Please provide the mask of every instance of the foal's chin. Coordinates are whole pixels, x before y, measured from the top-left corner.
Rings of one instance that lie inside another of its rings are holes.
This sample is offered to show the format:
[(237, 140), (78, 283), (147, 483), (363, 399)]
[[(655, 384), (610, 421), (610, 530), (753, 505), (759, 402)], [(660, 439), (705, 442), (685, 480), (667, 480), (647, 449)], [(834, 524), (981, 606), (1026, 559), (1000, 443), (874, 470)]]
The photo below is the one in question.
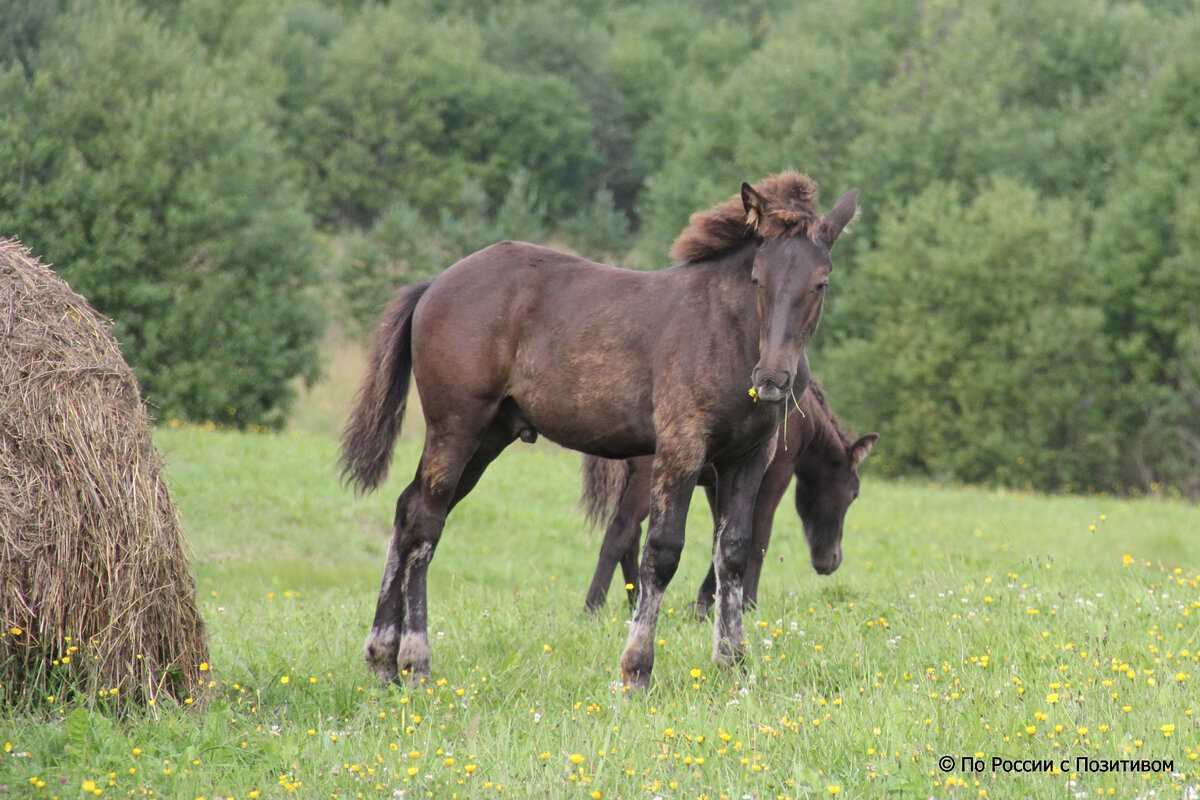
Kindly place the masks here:
[(811, 563), (814, 571), (823, 576), (827, 576), (832, 574), (837, 571), (841, 563), (842, 559), (840, 555), (835, 556), (823, 559), (812, 559)]

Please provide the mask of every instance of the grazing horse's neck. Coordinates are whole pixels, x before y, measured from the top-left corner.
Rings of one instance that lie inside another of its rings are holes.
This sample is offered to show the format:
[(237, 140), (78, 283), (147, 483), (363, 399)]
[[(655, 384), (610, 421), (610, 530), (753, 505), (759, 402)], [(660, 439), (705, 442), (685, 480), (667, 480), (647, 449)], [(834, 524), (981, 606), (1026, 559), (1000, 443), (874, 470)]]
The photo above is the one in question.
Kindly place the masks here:
[[(794, 445), (799, 453), (810, 451), (814, 454), (818, 453), (835, 454), (846, 451), (847, 443), (831, 414), (824, 404), (809, 391), (802, 400), (801, 408), (805, 418), (802, 424), (798, 426)], [(793, 442), (789, 441), (789, 447), (793, 447)]]

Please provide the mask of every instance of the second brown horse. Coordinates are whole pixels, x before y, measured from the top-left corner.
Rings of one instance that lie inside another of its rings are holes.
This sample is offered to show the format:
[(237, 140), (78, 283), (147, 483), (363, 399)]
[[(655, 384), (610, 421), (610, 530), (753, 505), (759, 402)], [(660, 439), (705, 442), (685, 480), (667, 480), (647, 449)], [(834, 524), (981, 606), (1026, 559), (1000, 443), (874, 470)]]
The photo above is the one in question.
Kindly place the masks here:
[[(772, 531), (774, 514), (790, 482), (796, 478), (795, 504), (802, 522), (814, 570), (823, 576), (833, 573), (841, 563), (844, 516), (859, 493), (858, 469), (878, 440), (878, 433), (869, 433), (852, 442), (832, 412), (819, 385), (812, 383), (789, 415), (772, 460), (762, 480), (755, 503), (751, 552), (743, 577), (744, 605), (756, 605), (759, 579)], [(637, 558), (641, 524), (650, 511), (652, 456), (615, 460), (585, 456), (583, 464), (583, 484), (581, 500), (590, 523), (607, 522), (596, 569), (584, 604), (590, 613), (602, 608), (616, 565), (620, 563), (630, 604), (634, 604), (637, 596)], [(698, 592), (695, 607), (699, 615), (705, 615), (715, 599), (716, 577), (712, 564)], [(698, 483), (704, 486), (716, 524), (715, 470), (711, 465), (702, 472)]]

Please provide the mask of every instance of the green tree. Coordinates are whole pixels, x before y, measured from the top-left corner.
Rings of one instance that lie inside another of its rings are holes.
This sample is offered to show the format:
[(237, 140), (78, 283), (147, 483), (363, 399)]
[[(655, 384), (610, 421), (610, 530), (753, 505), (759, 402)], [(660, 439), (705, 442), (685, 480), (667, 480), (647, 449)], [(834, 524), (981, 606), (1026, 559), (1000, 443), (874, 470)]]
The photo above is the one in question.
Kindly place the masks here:
[[(1102, 98), (1105, 89), (1126, 70), (1136, 67), (1160, 30), (1140, 7), (1080, 0), (1034, 0), (1019, 5), (993, 0), (981, 3), (947, 2), (918, 4), (913, 13), (917, 34), (888, 79), (865, 86), (858, 101), (864, 125), (848, 149), (846, 162), (850, 180), (880, 199), (890, 212), (934, 181), (955, 181), (971, 194), (999, 174), (1019, 179), (1049, 197), (1067, 196), (1079, 190), (1113, 155), (1103, 145), (1102, 120), (1089, 118), (1084, 112)], [(1070, 122), (1077, 119), (1089, 120), (1085, 127)]]
[(633, 141), (636, 134), (607, 56), (610, 35), (595, 17), (590, 17), (581, 9), (566, 3), (515, 6), (497, 12), (484, 29), (487, 58), (509, 72), (535, 77), (550, 75), (559, 76), (570, 84), (586, 110), (588, 135), (594, 159), (573, 201), (576, 208), (582, 207), (591, 193), (604, 185), (612, 187), (623, 206), (629, 209), (640, 184), (640, 177), (635, 173)]
[(0, 101), (7, 111), (0, 123), (0, 227), (58, 266), (72, 286), (115, 320), (116, 332), (158, 415), (244, 424), (281, 424), (298, 376), (314, 376), (320, 317), (313, 295), (315, 247), (311, 226), (277, 147), (254, 102), (216, 79), (199, 44), (126, 4), (107, 2), (81, 7), (59, 20), (40, 52), (32, 79), (14, 67), (0, 77)]
[(1096, 280), (1087, 267), (1081, 230), (1068, 203), (1040, 199), (1033, 190), (999, 179), (966, 205), (961, 188), (937, 183), (912, 200), (902, 213), (881, 223), (878, 247), (863, 256), (860, 266), (869, 295), (861, 295), (862, 333), (827, 349), (816, 363), (843, 413), (861, 427), (881, 430), (887, 444), (878, 454), (890, 473), (918, 472), (944, 478), (1056, 489), (1111, 488), (1117, 485), (1117, 437), (1108, 424), (1115, 373), (1102, 328), (1102, 312), (1086, 303), (1086, 287)]
[[(724, 69), (685, 71), (686, 82), (642, 135), (647, 160), (658, 164), (647, 180), (642, 204), (641, 251), (648, 257), (661, 257), (692, 211), (734, 194), (741, 182), (786, 168), (796, 168), (815, 176), (831, 195), (849, 188), (853, 173), (848, 164), (850, 143), (872, 122), (864, 114), (862, 92), (893, 74), (916, 30), (915, 14), (897, 11), (895, 4), (881, 0), (863, 0), (853, 3), (827, 5), (819, 15), (798, 7), (769, 20), (760, 45), (734, 27), (725, 31), (722, 42), (709, 39), (703, 49), (733, 56)], [(881, 187), (863, 185), (865, 201), (877, 204)]]
[(1106, 124), (1095, 127), (1113, 154), (1096, 186), (1101, 205), (1093, 217), (1088, 257), (1100, 276), (1091, 300), (1104, 313), (1105, 329), (1118, 360), (1119, 378), (1111, 420), (1122, 436), (1122, 478), (1127, 485), (1147, 489), (1157, 484), (1184, 488), (1200, 495), (1200, 420), (1196, 376), (1197, 350), (1200, 334), (1200, 57), (1192, 46), (1200, 32), (1200, 24), (1194, 16), (1171, 26), (1154, 49), (1153, 67), (1133, 69), (1112, 86), (1101, 110)]
[(45, 34), (57, 16), (62, 13), (67, 0), (43, 0), (37, 3), (26, 0), (0, 0), (0, 20), (4, 21), (0, 29), (0, 69), (6, 69), (13, 64), (19, 64), (27, 76), (33, 73), (35, 56)]
[(399, 201), (382, 214), (367, 233), (353, 233), (345, 244), (345, 251), (338, 268), (342, 306), (351, 328), (358, 333), (366, 333), (373, 327), (384, 305), (399, 286), (430, 279), (465, 256), (503, 239), (538, 241), (545, 235), (540, 200), (528, 174), (519, 170), (514, 174), (511, 188), (495, 213), (490, 210), (491, 202), (479, 183), (468, 181), (456, 197), (442, 208), (437, 222), (431, 222), (411, 205)]
[(571, 212), (580, 202), (575, 187), (584, 184), (593, 155), (588, 141), (587, 112), (570, 84), (556, 76), (514, 75), (485, 62), (478, 26), (460, 21), (429, 21), (401, 8), (370, 7), (354, 19), (330, 47), (324, 81), (291, 144), (304, 168), (315, 211), (323, 222), (369, 225), (380, 212), (401, 199), (432, 219), (470, 180), (481, 184), (494, 208), (510, 188), (512, 175), (523, 166), (531, 175), (549, 214)]
[(603, 187), (596, 194), (591, 205), (563, 223), (563, 231), (571, 246), (587, 257), (605, 261), (619, 261), (624, 257), (632, 244), (629, 218), (616, 205), (612, 192)]
[(1195, 384), (1196, 344), (1200, 337), (1200, 157), (1196, 132), (1180, 131), (1148, 146), (1118, 174), (1108, 203), (1097, 214), (1091, 245), (1092, 259), (1103, 277), (1094, 297), (1105, 315), (1106, 331), (1119, 357), (1121, 379), (1113, 418), (1126, 436), (1126, 481), (1145, 488), (1154, 483), (1180, 485), (1194, 483), (1200, 475), (1200, 461), (1194, 445), (1200, 435), (1200, 417), (1195, 414)]

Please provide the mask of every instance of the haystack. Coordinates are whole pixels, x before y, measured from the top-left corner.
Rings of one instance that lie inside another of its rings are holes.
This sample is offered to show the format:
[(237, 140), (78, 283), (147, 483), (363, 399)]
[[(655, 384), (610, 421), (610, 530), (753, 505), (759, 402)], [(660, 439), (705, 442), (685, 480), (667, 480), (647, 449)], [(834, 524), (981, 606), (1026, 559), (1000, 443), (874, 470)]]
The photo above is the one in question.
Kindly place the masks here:
[(121, 703), (192, 694), (202, 675), (199, 665), (207, 659), (203, 625), (195, 605), (195, 586), (187, 565), (179, 520), (170, 499), (134, 374), (122, 357), (108, 322), (17, 241), (0, 238), (0, 622), (0, 703), (10, 708), (95, 699)]

